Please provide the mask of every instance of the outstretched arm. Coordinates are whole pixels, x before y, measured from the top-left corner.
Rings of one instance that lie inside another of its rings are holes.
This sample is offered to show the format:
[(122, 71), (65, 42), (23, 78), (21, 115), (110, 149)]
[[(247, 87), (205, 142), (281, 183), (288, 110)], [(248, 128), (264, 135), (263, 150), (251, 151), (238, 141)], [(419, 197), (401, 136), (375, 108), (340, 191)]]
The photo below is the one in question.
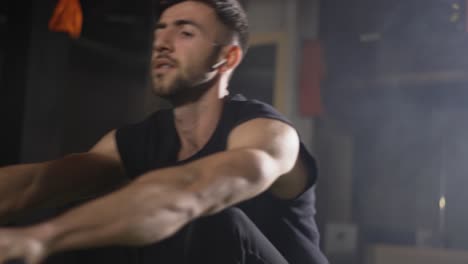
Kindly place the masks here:
[(18, 216), (36, 209), (61, 206), (75, 200), (102, 193), (121, 183), (124, 179), (123, 173), (113, 138), (113, 131), (107, 135), (87, 153), (74, 154), (66, 156), (60, 159), (46, 162), (30, 164), (22, 164), (0, 168), (0, 223), (14, 220)]
[(202, 215), (214, 213), (236, 203), (250, 198), (269, 188), (279, 177), (292, 169), (297, 159), (299, 146), (297, 133), (289, 126), (279, 121), (264, 119), (255, 119), (236, 128), (230, 135), (227, 151), (212, 155), (185, 165), (149, 172), (125, 187), (111, 194), (72, 210), (53, 220), (31, 228), (23, 233), (24, 238), (29, 237), (40, 250), (40, 254), (32, 254), (28, 242), (21, 254), (4, 256), (0, 255), (0, 259), (17, 256), (31, 259), (30, 263), (34, 263), (50, 253), (70, 249), (108, 245), (143, 245), (161, 240), (173, 234), (188, 222)]

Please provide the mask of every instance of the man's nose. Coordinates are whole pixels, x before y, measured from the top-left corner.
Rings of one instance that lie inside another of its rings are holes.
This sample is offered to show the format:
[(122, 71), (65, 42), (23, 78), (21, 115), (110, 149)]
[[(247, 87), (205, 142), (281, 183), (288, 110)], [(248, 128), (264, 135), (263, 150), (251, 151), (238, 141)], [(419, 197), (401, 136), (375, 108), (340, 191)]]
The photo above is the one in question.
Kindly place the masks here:
[(173, 41), (171, 32), (165, 29), (163, 33), (161, 29), (161, 32), (155, 33), (154, 35), (153, 48), (154, 50), (159, 52), (164, 51), (172, 51), (173, 49)]

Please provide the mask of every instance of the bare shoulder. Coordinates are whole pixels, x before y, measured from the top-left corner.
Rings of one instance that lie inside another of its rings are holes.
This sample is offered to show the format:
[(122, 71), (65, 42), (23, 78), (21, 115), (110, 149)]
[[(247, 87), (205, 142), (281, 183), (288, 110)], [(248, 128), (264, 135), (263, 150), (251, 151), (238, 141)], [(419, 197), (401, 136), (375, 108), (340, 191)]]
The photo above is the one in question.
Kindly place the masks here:
[(304, 191), (307, 183), (307, 175), (303, 161), (299, 158), (300, 142), (297, 132), (291, 125), (278, 120), (266, 118), (256, 118), (241, 124), (230, 133), (228, 140), (228, 149), (239, 148), (257, 148), (263, 150), (273, 157), (278, 165), (283, 168), (283, 174), (278, 177), (270, 189), (273, 194), (283, 199), (292, 199)]
[(116, 130), (114, 129), (109, 132), (102, 137), (89, 151), (89, 153), (101, 154), (116, 161), (121, 162), (121, 160), (116, 141), (115, 136)]
[[(123, 165), (118, 149), (115, 136), (117, 130), (111, 130), (102, 137), (88, 152), (84, 154), (91, 160), (100, 166), (100, 169), (111, 173), (104, 173), (103, 172), (102, 179), (106, 181), (112, 181), (119, 182), (126, 181), (124, 166)], [(110, 174), (106, 178), (104, 174)]]

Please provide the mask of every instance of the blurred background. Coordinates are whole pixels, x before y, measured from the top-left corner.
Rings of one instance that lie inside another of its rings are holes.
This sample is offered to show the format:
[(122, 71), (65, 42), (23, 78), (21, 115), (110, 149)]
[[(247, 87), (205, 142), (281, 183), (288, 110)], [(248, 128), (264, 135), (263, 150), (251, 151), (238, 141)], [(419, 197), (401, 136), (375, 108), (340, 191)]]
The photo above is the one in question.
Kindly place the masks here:
[[(238, 92), (272, 103), (295, 123), (304, 141), (319, 161), (320, 175), (317, 191), (317, 219), (322, 233), (322, 247), (333, 264), (439, 263), (449, 264), (468, 263), (468, 211), (465, 205), (468, 201), (468, 163), (464, 160), (468, 155), (468, 123), (464, 121), (468, 114), (468, 9), (466, 0), (359, 0), (351, 1), (329, 0), (242, 0), (250, 19), (252, 47), (231, 83), (232, 93)], [(24, 162), (43, 161), (73, 152), (86, 151), (108, 130), (139, 120), (166, 104), (151, 95), (148, 77), (148, 68), (152, 26), (151, 1), (109, 0), (81, 0), (84, 22), (81, 36), (75, 40), (66, 34), (48, 31), (48, 23), (57, 4), (57, 0), (25, 1), (3, 0), (0, 4), (0, 166)]]

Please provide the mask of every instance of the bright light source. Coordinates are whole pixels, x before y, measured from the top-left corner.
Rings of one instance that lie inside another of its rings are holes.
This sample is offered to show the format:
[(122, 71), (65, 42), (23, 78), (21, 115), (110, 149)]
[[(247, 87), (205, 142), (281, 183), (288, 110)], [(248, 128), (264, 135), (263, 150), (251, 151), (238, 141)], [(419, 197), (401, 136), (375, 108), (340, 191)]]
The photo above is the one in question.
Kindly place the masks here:
[(443, 196), (442, 196), (439, 201), (439, 208), (442, 210), (444, 210), (446, 206), (446, 198)]

